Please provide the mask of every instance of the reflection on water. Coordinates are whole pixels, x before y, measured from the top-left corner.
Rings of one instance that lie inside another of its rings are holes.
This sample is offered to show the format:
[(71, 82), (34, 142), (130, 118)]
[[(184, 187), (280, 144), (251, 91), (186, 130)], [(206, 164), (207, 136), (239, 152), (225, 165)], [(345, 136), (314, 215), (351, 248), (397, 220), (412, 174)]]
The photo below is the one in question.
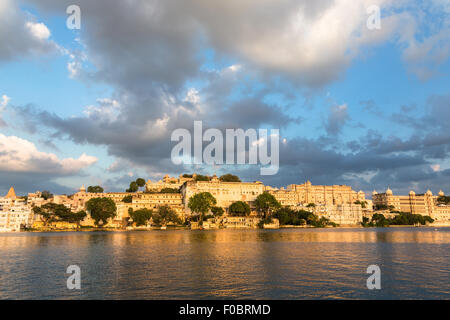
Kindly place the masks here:
[[(307, 229), (186, 231), (114, 232), (40, 233), (0, 234), (0, 299), (231, 299), (406, 299), (410, 298), (437, 299), (450, 299), (450, 228), (386, 228), (382, 229)], [(382, 273), (382, 290), (368, 290), (366, 286), (366, 268), (372, 264), (380, 265)], [(69, 291), (66, 287), (66, 267), (74, 264), (80, 266), (82, 290)]]

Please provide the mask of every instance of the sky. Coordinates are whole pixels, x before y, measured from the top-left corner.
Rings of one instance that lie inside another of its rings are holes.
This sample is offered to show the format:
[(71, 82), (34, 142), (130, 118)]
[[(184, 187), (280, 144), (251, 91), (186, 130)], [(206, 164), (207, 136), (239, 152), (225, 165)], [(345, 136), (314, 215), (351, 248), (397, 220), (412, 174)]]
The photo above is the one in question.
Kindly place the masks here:
[[(75, 1), (55, 0), (0, 0), (0, 194), (5, 194), (12, 185), (18, 194), (46, 190), (56, 193), (73, 193), (82, 185), (101, 185), (108, 191), (124, 191), (135, 178), (159, 180), (166, 174), (174, 176), (184, 173), (218, 174), (233, 173), (245, 181), (259, 181), (275, 187), (304, 183), (349, 185), (370, 195), (373, 190), (383, 192), (388, 186), (397, 194), (405, 194), (412, 189), (419, 193), (427, 191), (450, 193), (450, 0), (413, 1), (409, 0), (304, 0), (233, 0), (223, 1), (199, 0), (76, 0), (80, 10), (80, 29), (68, 29), (66, 9)], [(260, 165), (176, 165), (171, 160), (172, 132), (180, 127), (192, 131), (194, 121), (201, 120), (204, 128), (231, 129), (280, 129), (279, 172), (274, 175), (260, 175)], [(373, 8), (380, 8), (379, 25), (376, 13)]]

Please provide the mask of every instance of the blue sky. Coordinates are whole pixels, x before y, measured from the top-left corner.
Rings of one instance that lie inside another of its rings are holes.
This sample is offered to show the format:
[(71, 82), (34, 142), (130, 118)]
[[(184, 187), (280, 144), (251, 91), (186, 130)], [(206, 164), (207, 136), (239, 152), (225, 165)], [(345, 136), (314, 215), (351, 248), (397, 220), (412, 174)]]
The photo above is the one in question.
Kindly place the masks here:
[[(80, 30), (69, 30), (66, 26), (68, 1), (5, 1), (0, 7), (0, 113), (0, 192), (4, 193), (13, 184), (20, 194), (45, 189), (58, 193), (71, 193), (81, 185), (102, 185), (109, 191), (125, 190), (130, 181), (138, 177), (158, 179), (167, 174), (176, 175), (190, 171), (222, 174), (230, 171), (249, 181), (258, 180), (277, 187), (309, 180), (318, 184), (348, 184), (356, 189), (381, 191), (389, 185), (396, 192), (450, 190), (450, 131), (448, 127), (450, 100), (450, 55), (449, 1), (341, 1), (254, 1), (243, 7), (238, 1), (218, 3), (159, 1), (79, 1), (82, 26)], [(259, 166), (237, 166), (214, 168), (207, 166), (188, 167), (176, 166), (170, 161), (170, 133), (177, 128), (191, 129), (194, 120), (202, 120), (206, 126), (220, 128), (278, 128), (285, 142), (280, 151), (280, 170), (276, 176), (259, 176)], [(378, 5), (381, 11), (380, 30), (369, 30), (365, 24), (369, 16), (365, 9), (372, 4)]]

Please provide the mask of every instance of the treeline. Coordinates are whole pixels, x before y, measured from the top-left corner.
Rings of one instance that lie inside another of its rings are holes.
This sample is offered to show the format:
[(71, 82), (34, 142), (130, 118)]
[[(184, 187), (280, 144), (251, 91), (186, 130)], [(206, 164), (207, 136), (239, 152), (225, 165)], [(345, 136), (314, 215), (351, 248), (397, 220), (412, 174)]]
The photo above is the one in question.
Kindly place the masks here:
[(145, 191), (144, 193), (152, 194), (165, 193), (180, 193), (180, 189), (178, 188), (173, 188), (165, 187), (167, 188), (163, 188), (159, 191)]
[(181, 220), (173, 209), (166, 205), (160, 207), (155, 211), (145, 208), (137, 210), (134, 210), (131, 208), (128, 209), (128, 213), (131, 219), (131, 223), (137, 226), (144, 226), (149, 224), (150, 219), (152, 219), (153, 224), (160, 225), (165, 225), (169, 223), (178, 224), (182, 224)]
[(401, 212), (393, 218), (387, 218), (382, 214), (376, 214), (378, 213), (373, 214), (372, 218), (363, 217), (363, 221), (361, 222), (362, 226), (367, 227), (387, 227), (391, 225), (416, 225), (418, 224), (422, 225), (426, 225), (426, 223), (432, 223), (435, 221), (429, 216), (425, 216), (418, 214), (413, 214), (405, 212)]
[(450, 202), (450, 196), (440, 196), (437, 198), (437, 202), (440, 204), (443, 204), (448, 205)]
[(86, 212), (82, 210), (77, 212), (73, 212), (67, 207), (61, 204), (48, 203), (38, 207), (33, 207), (33, 213), (40, 216), (41, 221), (42, 221), (45, 227), (55, 222), (61, 222), (76, 223), (79, 228), (80, 226), (80, 222), (87, 216)]
[(315, 227), (321, 227), (332, 226), (336, 228), (337, 224), (324, 217), (319, 218), (319, 217), (311, 212), (304, 210), (295, 210), (285, 207), (277, 210), (273, 215), (273, 217), (279, 220), (280, 225), (293, 225), (297, 226), (302, 225), (309, 225)]
[[(230, 174), (225, 174), (219, 177), (219, 179), (220, 181), (225, 182), (241, 182), (240, 178), (238, 176)], [(212, 176), (211, 176), (196, 174), (194, 180), (197, 181), (210, 181), (212, 178)], [(193, 178), (194, 176), (194, 174), (183, 174), (183, 177), (186, 178)]]

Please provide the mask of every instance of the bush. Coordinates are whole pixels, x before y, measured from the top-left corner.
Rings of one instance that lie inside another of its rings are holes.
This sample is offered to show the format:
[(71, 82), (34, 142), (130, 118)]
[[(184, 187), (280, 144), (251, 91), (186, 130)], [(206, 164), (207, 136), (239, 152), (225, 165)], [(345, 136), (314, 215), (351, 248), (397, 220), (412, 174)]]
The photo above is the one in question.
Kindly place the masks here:
[(122, 202), (127, 203), (132, 203), (132, 195), (129, 195), (125, 196), (122, 200)]
[(195, 180), (196, 181), (208, 181), (211, 179), (207, 176), (203, 175), (196, 175)]
[(245, 202), (241, 201), (237, 201), (237, 202), (232, 203), (229, 208), (229, 212), (230, 216), (248, 216), (250, 213), (250, 209), (249, 205)]
[(147, 209), (145, 208), (134, 211), (133, 210), (131, 207), (128, 213), (133, 220), (133, 221), (136, 225), (137, 226), (147, 225), (148, 221), (149, 221), (153, 214), (152, 210)]
[(162, 188), (160, 192), (158, 193), (180, 193), (179, 189), (177, 188), (171, 188), (165, 187), (167, 188)]
[(223, 182), (241, 182), (240, 178), (238, 176), (230, 174), (225, 174), (220, 177), (219, 180)]
[(215, 217), (222, 216), (224, 213), (224, 209), (220, 207), (214, 206), (211, 209), (211, 211)]

